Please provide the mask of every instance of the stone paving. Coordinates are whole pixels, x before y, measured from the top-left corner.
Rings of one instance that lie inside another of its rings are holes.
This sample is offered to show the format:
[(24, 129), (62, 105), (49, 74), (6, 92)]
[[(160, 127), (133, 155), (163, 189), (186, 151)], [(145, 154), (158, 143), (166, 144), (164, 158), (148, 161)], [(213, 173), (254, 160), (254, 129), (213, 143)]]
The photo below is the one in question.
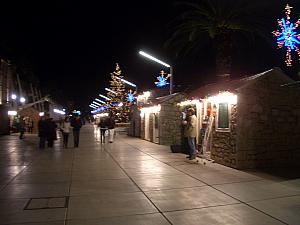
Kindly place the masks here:
[(85, 125), (81, 132), (80, 148), (62, 149), (61, 139), (57, 140), (53, 149), (37, 150), (37, 137), (33, 135), (27, 135), (24, 140), (20, 140), (14, 135), (0, 137), (0, 224), (19, 225), (158, 225), (170, 225), (226, 224), (235, 225), (239, 224), (254, 225), (300, 224), (300, 179), (297, 179), (297, 174), (288, 174), (290, 177), (275, 176), (267, 173), (239, 171), (210, 162), (197, 164), (192, 164), (185, 162), (185, 155), (171, 153), (169, 147), (157, 145), (146, 141), (118, 134), (113, 144), (100, 144), (99, 139), (99, 131), (90, 125)]

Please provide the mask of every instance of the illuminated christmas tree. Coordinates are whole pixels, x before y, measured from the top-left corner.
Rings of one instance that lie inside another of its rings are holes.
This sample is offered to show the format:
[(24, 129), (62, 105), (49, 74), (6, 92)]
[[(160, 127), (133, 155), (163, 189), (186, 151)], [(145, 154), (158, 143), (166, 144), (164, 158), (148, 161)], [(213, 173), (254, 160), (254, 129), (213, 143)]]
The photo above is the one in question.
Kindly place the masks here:
[(110, 109), (113, 111), (117, 122), (128, 122), (129, 106), (128, 108), (127, 99), (127, 91), (126, 91), (124, 82), (120, 79), (123, 79), (122, 72), (118, 63), (116, 63), (116, 67), (114, 72), (111, 73), (110, 88), (111, 91), (108, 92), (107, 95), (111, 100), (107, 101), (110, 105)]

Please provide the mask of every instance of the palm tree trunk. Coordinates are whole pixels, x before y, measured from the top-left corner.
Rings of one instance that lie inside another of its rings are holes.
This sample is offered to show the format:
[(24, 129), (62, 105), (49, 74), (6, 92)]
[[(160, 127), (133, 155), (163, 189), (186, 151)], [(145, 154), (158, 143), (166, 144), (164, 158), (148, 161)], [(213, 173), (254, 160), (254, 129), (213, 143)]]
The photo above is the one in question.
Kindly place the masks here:
[(232, 55), (232, 43), (231, 34), (228, 32), (219, 32), (221, 33), (217, 35), (214, 40), (216, 67), (216, 72), (217, 78), (229, 78), (230, 74), (231, 74), (232, 58), (231, 53)]

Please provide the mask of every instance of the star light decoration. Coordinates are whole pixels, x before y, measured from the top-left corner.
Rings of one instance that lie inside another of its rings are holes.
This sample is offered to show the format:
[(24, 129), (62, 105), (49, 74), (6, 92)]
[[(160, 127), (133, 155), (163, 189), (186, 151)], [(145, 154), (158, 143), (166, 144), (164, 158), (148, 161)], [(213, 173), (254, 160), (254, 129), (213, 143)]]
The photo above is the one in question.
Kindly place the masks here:
[(166, 77), (163, 76), (167, 74), (162, 70), (161, 69), (160, 76), (157, 77), (158, 82), (155, 82), (156, 86), (158, 87), (162, 87), (167, 85), (168, 84), (170, 83), (167, 83), (167, 79), (171, 76), (170, 75), (169, 73)]
[(300, 20), (299, 18), (295, 24), (290, 21), (291, 17), (290, 16), (292, 7), (291, 7), (287, 4), (285, 8), (286, 20), (285, 18), (279, 19), (277, 20), (279, 28), (281, 29), (281, 31), (277, 30), (272, 32), (275, 37), (277, 37), (277, 42), (278, 48), (283, 48), (283, 45), (286, 49), (286, 57), (285, 62), (287, 66), (292, 66), (292, 52), (294, 51), (298, 54), (298, 58), (300, 61), (300, 52), (298, 46), (300, 43), (300, 34), (298, 34), (296, 30), (300, 24)]
[(134, 102), (135, 98), (135, 96), (134, 96), (136, 93), (136, 91), (134, 92), (130, 89), (127, 96), (127, 101), (130, 102)]

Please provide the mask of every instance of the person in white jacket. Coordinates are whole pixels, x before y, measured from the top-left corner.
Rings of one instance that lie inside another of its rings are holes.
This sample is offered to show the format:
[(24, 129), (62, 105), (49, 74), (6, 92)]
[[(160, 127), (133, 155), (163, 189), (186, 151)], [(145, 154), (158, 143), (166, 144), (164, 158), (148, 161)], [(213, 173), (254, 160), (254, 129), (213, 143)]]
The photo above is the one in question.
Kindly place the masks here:
[(62, 128), (63, 142), (63, 146), (64, 148), (68, 148), (68, 139), (71, 128), (71, 125), (68, 117), (66, 117), (62, 125), (62, 126), (61, 130)]

